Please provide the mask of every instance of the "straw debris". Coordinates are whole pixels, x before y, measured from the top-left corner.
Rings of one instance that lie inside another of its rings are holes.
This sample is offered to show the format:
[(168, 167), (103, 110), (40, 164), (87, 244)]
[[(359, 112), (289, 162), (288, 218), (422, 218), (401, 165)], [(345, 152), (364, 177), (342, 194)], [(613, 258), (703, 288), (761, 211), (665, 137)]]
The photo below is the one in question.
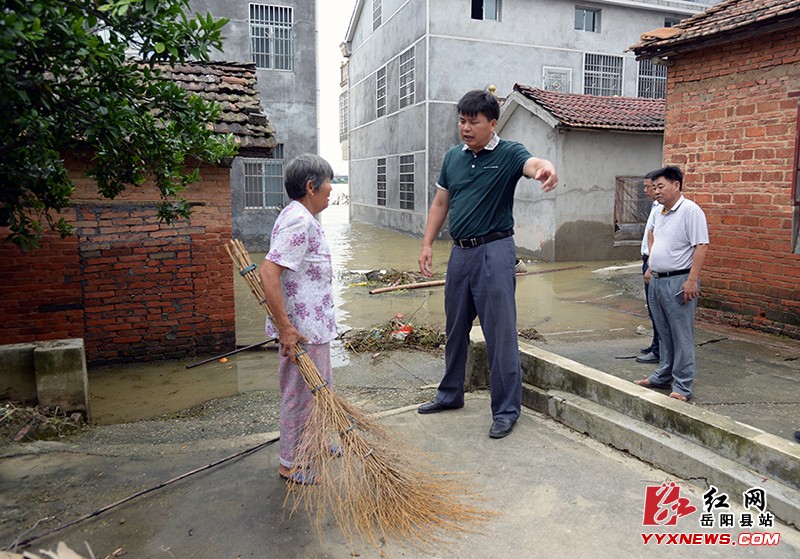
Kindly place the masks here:
[(426, 325), (416, 325), (412, 323), (402, 321), (402, 315), (399, 315), (384, 324), (374, 326), (368, 330), (360, 329), (348, 331), (343, 337), (344, 347), (355, 353), (370, 353), (400, 349), (410, 349), (433, 352), (441, 351), (444, 347), (447, 336), (436, 328)]

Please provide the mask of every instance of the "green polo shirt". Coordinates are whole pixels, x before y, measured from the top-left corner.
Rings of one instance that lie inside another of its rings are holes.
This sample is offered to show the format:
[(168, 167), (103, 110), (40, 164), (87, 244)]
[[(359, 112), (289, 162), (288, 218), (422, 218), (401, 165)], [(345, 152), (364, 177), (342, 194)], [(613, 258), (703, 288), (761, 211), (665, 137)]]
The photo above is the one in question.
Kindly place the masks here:
[(446, 153), (437, 185), (449, 192), (450, 205), (449, 212), (449, 226), (451, 236), (456, 239), (465, 239), (479, 237), (495, 232), (505, 231), (513, 228), (513, 201), (516, 184), (522, 176), (525, 163), (532, 156), (524, 146), (517, 142), (503, 140), (496, 136), (489, 144), (477, 154), (461, 145), (453, 147)]

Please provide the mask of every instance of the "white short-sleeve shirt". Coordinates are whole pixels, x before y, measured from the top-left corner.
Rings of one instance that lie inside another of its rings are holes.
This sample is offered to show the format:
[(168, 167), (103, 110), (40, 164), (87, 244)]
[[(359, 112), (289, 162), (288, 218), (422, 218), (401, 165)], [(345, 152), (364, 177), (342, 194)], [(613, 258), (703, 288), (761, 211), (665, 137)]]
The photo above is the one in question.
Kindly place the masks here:
[(700, 244), (709, 244), (709, 239), (707, 223), (704, 212), (696, 203), (681, 196), (672, 208), (666, 212), (662, 209), (654, 215), (654, 222), (652, 228), (654, 239), (649, 258), (649, 268), (655, 273), (664, 273), (691, 268), (695, 247)]

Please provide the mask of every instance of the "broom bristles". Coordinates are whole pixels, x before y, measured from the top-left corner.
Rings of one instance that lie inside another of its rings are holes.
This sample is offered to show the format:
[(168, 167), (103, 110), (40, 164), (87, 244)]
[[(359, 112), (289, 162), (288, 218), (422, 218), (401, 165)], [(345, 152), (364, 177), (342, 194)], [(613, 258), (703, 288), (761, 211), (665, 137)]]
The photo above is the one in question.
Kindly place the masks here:
[[(488, 511), (465, 501), (476, 498), (474, 492), (459, 474), (436, 471), (420, 465), (429, 462), (426, 455), (410, 448), (373, 419), (332, 391), (324, 382), (315, 364), (299, 345), (295, 349), (296, 363), (305, 382), (313, 391), (313, 410), (304, 428), (293, 471), (313, 472), (318, 482), (314, 485), (290, 484), (283, 507), (294, 497), (289, 509), (292, 514), (303, 504), (321, 537), (328, 512), (349, 543), (359, 539), (378, 548), (384, 540), (410, 543), (419, 547), (426, 542), (438, 541), (449, 535), (467, 531), (487, 518)], [(241, 241), (233, 240), (225, 247), (262, 308), (272, 318), (257, 271)]]

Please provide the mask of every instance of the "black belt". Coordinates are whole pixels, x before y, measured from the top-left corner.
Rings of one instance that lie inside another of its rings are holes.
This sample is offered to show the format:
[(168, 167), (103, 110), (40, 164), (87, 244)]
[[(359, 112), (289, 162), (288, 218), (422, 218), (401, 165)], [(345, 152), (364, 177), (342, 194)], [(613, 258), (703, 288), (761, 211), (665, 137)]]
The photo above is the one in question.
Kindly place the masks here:
[(481, 237), (466, 239), (453, 239), (453, 243), (460, 248), (470, 248), (479, 246), (483, 244), (509, 237), (514, 234), (513, 228), (502, 232), (493, 232)]
[(653, 272), (651, 269), (651, 275), (656, 278), (665, 278), (669, 277), (689, 274), (691, 270), (689, 269), (680, 270), (668, 272)]

